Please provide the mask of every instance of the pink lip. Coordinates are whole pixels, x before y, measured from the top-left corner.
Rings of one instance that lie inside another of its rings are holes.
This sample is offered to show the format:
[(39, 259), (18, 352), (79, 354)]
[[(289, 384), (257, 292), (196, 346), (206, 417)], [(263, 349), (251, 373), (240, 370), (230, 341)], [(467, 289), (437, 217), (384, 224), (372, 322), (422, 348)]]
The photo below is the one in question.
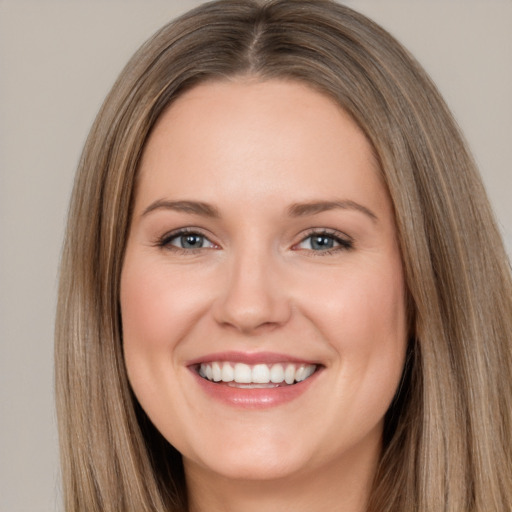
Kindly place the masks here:
[(186, 363), (187, 366), (191, 366), (203, 363), (208, 363), (216, 361), (225, 361), (245, 363), (245, 364), (252, 365), (260, 363), (265, 364), (285, 363), (288, 362), (300, 364), (317, 364), (316, 362), (303, 359), (280, 353), (264, 352), (256, 352), (252, 353), (228, 351), (210, 354), (191, 360)]
[(315, 363), (283, 354), (271, 353), (255, 353), (223, 352), (209, 355), (189, 361), (187, 365), (200, 389), (209, 397), (233, 407), (248, 409), (262, 409), (274, 407), (285, 404), (302, 396), (314, 384), (324, 367), (320, 365), (316, 372), (307, 379), (299, 383), (271, 388), (257, 388), (249, 389), (232, 387), (224, 383), (214, 383), (200, 376), (197, 371), (199, 363), (206, 363), (216, 361), (222, 361), (241, 362), (247, 364), (255, 364), (260, 363), (267, 364), (287, 362), (302, 364), (315, 364)]

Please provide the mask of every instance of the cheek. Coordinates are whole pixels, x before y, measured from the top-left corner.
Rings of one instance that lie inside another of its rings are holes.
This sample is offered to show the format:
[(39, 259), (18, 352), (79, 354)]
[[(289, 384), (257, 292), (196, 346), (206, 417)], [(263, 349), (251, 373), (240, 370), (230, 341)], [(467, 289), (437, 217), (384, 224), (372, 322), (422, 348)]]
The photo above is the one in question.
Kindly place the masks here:
[(359, 335), (354, 338), (356, 343), (351, 345), (348, 355), (355, 361), (354, 372), (359, 373), (358, 382), (360, 387), (359, 404), (368, 411), (374, 411), (383, 416), (389, 406), (399, 384), (404, 364), (407, 342), (405, 295), (401, 268), (387, 273), (380, 273), (357, 295), (353, 315), (358, 324), (354, 327)]
[(364, 266), (360, 269), (356, 267), (337, 276), (332, 276), (328, 282), (337, 284), (327, 289), (320, 302), (317, 297), (310, 299), (310, 308), (318, 319), (317, 325), (323, 325), (330, 333), (325, 335), (341, 349), (345, 348), (379, 348), (378, 340), (401, 341), (406, 335), (405, 289), (400, 265), (386, 265), (384, 272), (378, 267)]
[(391, 265), (387, 263), (383, 272), (381, 267), (364, 265), (360, 271), (355, 266), (350, 274), (340, 275), (336, 286), (325, 296), (320, 305), (311, 303), (311, 317), (317, 318), (316, 325), (323, 329), (322, 334), (337, 354), (337, 389), (350, 399), (354, 408), (370, 410), (383, 415), (394, 395), (402, 373), (407, 343), (407, 328), (405, 300), (405, 287), (403, 281), (402, 270), (398, 259), (398, 263)]
[(184, 410), (188, 410), (181, 385), (184, 371), (182, 341), (195, 327), (207, 300), (201, 276), (198, 280), (192, 280), (182, 272), (171, 271), (160, 261), (155, 261), (127, 251), (121, 278), (120, 298), (123, 335), (123, 349), (127, 373), (132, 388), (140, 404), (152, 421), (170, 441), (179, 445), (186, 437), (180, 422), (174, 421)]
[(204, 308), (207, 301), (204, 287), (196, 280), (187, 279), (184, 273), (174, 272), (166, 272), (162, 265), (145, 262), (142, 266), (128, 257), (125, 261), (122, 274), (120, 294), (124, 344), (126, 350), (168, 350), (179, 341), (188, 329), (193, 325)]
[(121, 307), (123, 334), (123, 341), (125, 352), (140, 351), (145, 352), (163, 347), (170, 340), (165, 336), (171, 316), (166, 312), (168, 307), (173, 305), (169, 303), (170, 298), (162, 284), (155, 281), (148, 269), (144, 271), (128, 267), (123, 272), (121, 283)]

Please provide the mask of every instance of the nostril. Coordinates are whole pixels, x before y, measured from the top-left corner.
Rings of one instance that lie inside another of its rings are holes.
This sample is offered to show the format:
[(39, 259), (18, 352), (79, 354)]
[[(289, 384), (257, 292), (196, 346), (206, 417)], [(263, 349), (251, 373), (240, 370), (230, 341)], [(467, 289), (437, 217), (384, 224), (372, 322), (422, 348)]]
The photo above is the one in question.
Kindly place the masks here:
[(253, 334), (269, 332), (286, 323), (289, 319), (291, 315), (291, 309), (285, 298), (279, 294), (273, 295), (269, 291), (265, 297), (260, 292), (259, 296), (251, 295), (247, 289), (244, 293), (232, 293), (223, 299), (218, 301), (214, 308), (214, 316), (219, 325), (233, 328), (245, 334)]
[(258, 320), (252, 321), (246, 319), (242, 320), (238, 319), (232, 319), (232, 320), (220, 322), (224, 328), (236, 330), (236, 331), (246, 335), (258, 335), (262, 334), (269, 333), (278, 328), (280, 324), (277, 322), (259, 322)]
[(282, 269), (275, 268), (275, 262), (267, 250), (262, 249), (265, 243), (255, 244), (250, 240), (245, 243), (243, 251), (237, 252), (233, 251), (224, 281), (218, 291), (217, 300), (213, 306), (216, 322), (226, 327), (230, 326), (246, 334), (256, 332), (267, 332), (286, 322), (290, 314), (290, 309), (288, 304), (287, 287), (278, 285), (282, 279)]

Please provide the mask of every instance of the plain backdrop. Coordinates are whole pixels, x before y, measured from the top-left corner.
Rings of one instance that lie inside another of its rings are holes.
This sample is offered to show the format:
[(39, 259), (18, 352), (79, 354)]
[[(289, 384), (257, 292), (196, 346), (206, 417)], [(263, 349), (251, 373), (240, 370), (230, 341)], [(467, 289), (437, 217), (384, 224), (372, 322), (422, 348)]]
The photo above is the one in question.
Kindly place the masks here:
[[(52, 347), (58, 264), (68, 200), (74, 173), (85, 137), (101, 102), (128, 58), (146, 38), (171, 18), (200, 2), (192, 0), (85, 1), (0, 0), (0, 512), (60, 510), (56, 427), (53, 400)], [(413, 52), (437, 83), (463, 129), (480, 167), (511, 255), (512, 251), (512, 167), (512, 0), (354, 0), (347, 3), (381, 23)]]

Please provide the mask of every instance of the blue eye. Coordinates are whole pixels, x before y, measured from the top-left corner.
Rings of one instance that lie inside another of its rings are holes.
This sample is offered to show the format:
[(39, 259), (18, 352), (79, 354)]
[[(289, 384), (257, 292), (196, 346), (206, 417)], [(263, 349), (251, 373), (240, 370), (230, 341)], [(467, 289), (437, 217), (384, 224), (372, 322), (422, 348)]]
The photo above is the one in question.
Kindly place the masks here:
[(192, 249), (203, 248), (205, 241), (205, 237), (201, 235), (190, 233), (192, 234), (187, 234), (178, 236), (173, 239), (169, 244), (174, 245), (184, 249)]
[(214, 248), (216, 247), (208, 238), (201, 234), (196, 232), (181, 231), (173, 234), (164, 236), (159, 243), (159, 246), (171, 248), (171, 249), (194, 250), (206, 248)]
[(329, 236), (321, 235), (317, 235), (309, 237), (311, 249), (316, 250), (321, 250), (332, 249), (336, 243), (333, 237)]
[(335, 250), (351, 249), (353, 245), (352, 241), (340, 237), (333, 234), (321, 232), (323, 233), (314, 233), (303, 239), (296, 247), (302, 249), (318, 252), (327, 252)]

